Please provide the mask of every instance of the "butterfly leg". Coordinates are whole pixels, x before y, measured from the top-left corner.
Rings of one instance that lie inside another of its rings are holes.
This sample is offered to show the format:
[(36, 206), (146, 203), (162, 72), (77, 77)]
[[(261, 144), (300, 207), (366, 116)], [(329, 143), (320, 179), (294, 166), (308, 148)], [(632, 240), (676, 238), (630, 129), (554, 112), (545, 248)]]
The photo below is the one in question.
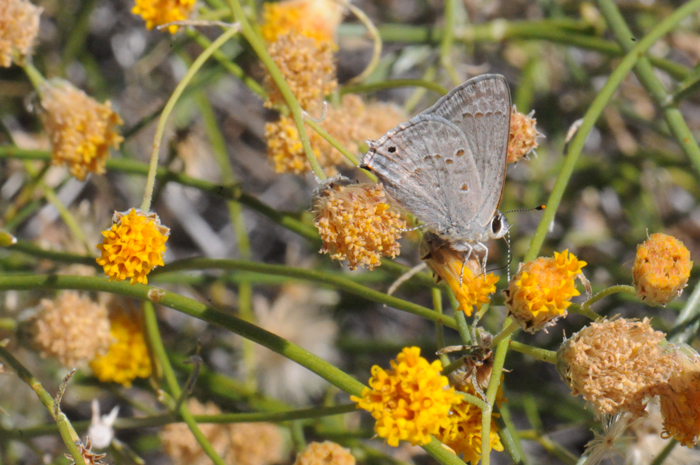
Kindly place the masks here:
[(476, 245), (477, 246), (481, 247), (484, 251), (484, 256), (482, 260), (482, 272), (485, 276), (486, 272), (486, 267), (488, 255), (488, 248), (485, 244), (481, 242), (477, 242)]
[(468, 243), (464, 243), (467, 248), (467, 253), (463, 261), (460, 273), (460, 287), (462, 286), (463, 282), (463, 275), (466, 265), (466, 264), (471, 256), (472, 252), (474, 251), (474, 247), (470, 244)]

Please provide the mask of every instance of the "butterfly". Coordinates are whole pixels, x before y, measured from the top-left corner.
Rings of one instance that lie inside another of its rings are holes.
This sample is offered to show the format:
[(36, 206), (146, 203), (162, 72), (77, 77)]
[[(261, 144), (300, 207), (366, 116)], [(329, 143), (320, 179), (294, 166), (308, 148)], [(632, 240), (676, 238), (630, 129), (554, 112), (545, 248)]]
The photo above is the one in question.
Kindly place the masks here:
[(505, 236), (509, 228), (506, 218), (498, 209), (504, 188), (508, 142), (510, 133), (511, 97), (506, 79), (502, 75), (485, 74), (467, 81), (452, 90), (431, 107), (409, 120), (390, 130), (376, 141), (367, 141), (369, 149), (363, 158), (360, 166), (376, 174), (389, 197), (402, 208), (412, 214), (430, 230), (448, 243), (454, 250), (467, 253), (464, 262), (476, 251), (484, 251), (483, 267), (488, 255), (488, 249), (484, 242)]

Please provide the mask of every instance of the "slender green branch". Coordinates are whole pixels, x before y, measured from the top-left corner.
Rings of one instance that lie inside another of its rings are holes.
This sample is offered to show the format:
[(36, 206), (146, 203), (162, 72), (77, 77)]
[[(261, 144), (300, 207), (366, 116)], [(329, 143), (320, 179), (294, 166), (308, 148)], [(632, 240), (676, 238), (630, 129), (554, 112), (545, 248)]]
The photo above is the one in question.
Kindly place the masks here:
[[(700, 147), (695, 139), (694, 135), (686, 123), (682, 114), (678, 108), (669, 104), (672, 100), (662, 82), (656, 75), (652, 65), (646, 56), (641, 56), (635, 67), (635, 74), (647, 91), (654, 99), (662, 112), (671, 132), (686, 155), (690, 160), (699, 176), (700, 174)], [(615, 3), (611, 0), (597, 0), (600, 10), (616, 37), (617, 41), (624, 50), (628, 52), (635, 46), (632, 32), (626, 23)]]
[(605, 297), (618, 293), (623, 293), (636, 294), (636, 291), (634, 287), (629, 285), (614, 285), (599, 292), (583, 303), (580, 306), (578, 310), (571, 310), (575, 313), (579, 313), (588, 317), (594, 321), (601, 318), (601, 316), (591, 310), (591, 306)]
[[(441, 289), (436, 288), (432, 288), (432, 294), (433, 308), (435, 312), (441, 315), (443, 314), (442, 295)], [(445, 347), (444, 334), (444, 326), (439, 322), (435, 322), (435, 334), (437, 347), (441, 349)], [(439, 357), (444, 367), (449, 364), (449, 357), (445, 354), (443, 354)]]
[(652, 29), (643, 39), (638, 42), (622, 60), (610, 76), (607, 82), (591, 104), (583, 119), (582, 124), (571, 143), (563, 166), (551, 194), (542, 218), (534, 235), (524, 261), (530, 261), (537, 257), (550, 225), (553, 220), (564, 192), (584, 146), (587, 137), (607, 104), (619, 86), (646, 51), (662, 37), (673, 29), (681, 21), (700, 7), (700, 0), (691, 0), (677, 9), (670, 15)]
[(693, 73), (680, 83), (666, 103), (665, 106), (676, 105), (683, 101), (700, 92), (700, 69), (696, 69)]
[(22, 67), (37, 93), (41, 96), (43, 84), (46, 81), (42, 74), (28, 61), (25, 61)]
[(672, 438), (668, 443), (654, 459), (649, 465), (662, 465), (672, 452), (678, 443), (678, 441)]
[(410, 87), (415, 87), (424, 88), (436, 92), (442, 96), (447, 94), (450, 91), (437, 83), (428, 80), (420, 79), (394, 79), (371, 83), (347, 86), (343, 86), (340, 90), (340, 95), (360, 93), (366, 93), (395, 88)]
[[(157, 320), (154, 307), (150, 301), (143, 301), (143, 309), (146, 333), (148, 337), (149, 344), (154, 354), (160, 365), (171, 395), (175, 399), (181, 399), (182, 393), (173, 369), (168, 358), (158, 327)], [(211, 444), (201, 431), (189, 409), (186, 402), (182, 402), (179, 406), (178, 410), (181, 417), (187, 425), (191, 432), (206, 454), (216, 465), (226, 465), (222, 458), (220, 457)]]
[[(77, 446), (76, 441), (79, 441), (79, 437), (73, 428), (70, 422), (60, 410), (55, 408), (54, 400), (37, 379), (14, 356), (2, 346), (0, 344), (0, 356), (8, 365), (14, 369), (17, 374), (27, 385), (34, 390), (37, 395), (54, 419), (61, 436), (69, 452), (74, 459), (76, 465), (85, 465), (84, 459)], [(59, 415), (55, 415), (58, 410)]]
[(158, 273), (182, 270), (220, 269), (225, 270), (242, 270), (275, 275), (281, 275), (299, 278), (323, 284), (330, 285), (337, 289), (408, 312), (435, 322), (439, 322), (453, 329), (458, 328), (456, 320), (448, 316), (439, 314), (430, 309), (380, 292), (352, 281), (343, 276), (329, 274), (321, 271), (278, 265), (267, 264), (242, 260), (233, 260), (198, 258), (192, 258), (170, 263), (153, 271), (150, 275), (157, 275)]
[(373, 50), (372, 57), (368, 65), (361, 73), (350, 80), (350, 83), (355, 83), (364, 81), (368, 77), (369, 77), (379, 63), (383, 46), (381, 36), (375, 26), (366, 14), (359, 8), (352, 4), (348, 1), (342, 0), (341, 3), (352, 12), (367, 29), (373, 41)]
[(505, 328), (500, 331), (492, 340), (492, 347), (496, 346), (504, 339), (511, 336), (514, 332), (520, 328), (520, 326), (517, 322), (513, 321)]
[(457, 325), (457, 329), (463, 344), (468, 346), (473, 343), (472, 339), (469, 325), (466, 320), (466, 317), (463, 311), (454, 310), (454, 318)]
[(557, 356), (555, 352), (524, 344), (520, 343), (516, 341), (510, 341), (510, 348), (517, 352), (532, 356), (534, 358), (540, 361), (547, 362), (547, 363), (556, 364), (556, 360)]
[(680, 342), (691, 343), (694, 338), (697, 337), (697, 332), (700, 327), (700, 285), (696, 284), (694, 289), (684, 307), (679, 314), (674, 325), (673, 329), (669, 332), (669, 336), (673, 342)]
[(327, 178), (315, 155), (311, 146), (304, 124), (303, 111), (281, 72), (274, 61), (269, 54), (263, 41), (247, 20), (246, 16), (238, 0), (228, 0), (229, 6), (233, 15), (240, 24), (242, 33), (253, 49), (267, 70), (275, 84), (278, 88), (291, 112), (297, 128), (302, 145), (308, 161), (317, 178), (322, 180)]
[(182, 93), (197, 72), (208, 58), (227, 41), (240, 31), (238, 27), (232, 27), (220, 36), (208, 47), (199, 55), (175, 89), (170, 97), (159, 118), (155, 133), (149, 168), (144, 196), (141, 208), (144, 212), (148, 212), (150, 208), (158, 165), (160, 147), (167, 120), (174, 107)]
[(445, 0), (444, 5), (444, 23), (442, 36), (440, 46), (440, 62), (455, 86), (460, 84), (461, 80), (458, 75), (451, 60), (451, 55), (453, 51), (453, 46), (455, 35), (455, 20), (456, 0)]

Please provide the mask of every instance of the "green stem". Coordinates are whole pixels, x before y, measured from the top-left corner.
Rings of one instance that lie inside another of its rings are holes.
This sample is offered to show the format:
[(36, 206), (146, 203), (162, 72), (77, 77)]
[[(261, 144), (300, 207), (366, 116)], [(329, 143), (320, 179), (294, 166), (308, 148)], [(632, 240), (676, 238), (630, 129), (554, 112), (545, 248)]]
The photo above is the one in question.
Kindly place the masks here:
[(269, 54), (263, 41), (249, 23), (243, 10), (238, 0), (228, 0), (229, 6), (233, 15), (240, 24), (242, 33), (253, 49), (269, 73), (275, 84), (278, 88), (291, 112), (296, 125), (303, 148), (310, 166), (317, 178), (322, 180), (327, 178), (314, 153), (304, 126), (303, 112), (299, 104), (281, 72), (274, 61)]
[(517, 352), (532, 356), (534, 358), (540, 361), (547, 362), (547, 363), (556, 364), (557, 355), (556, 352), (520, 343), (516, 341), (510, 341), (510, 348)]
[(690, 0), (677, 9), (670, 15), (657, 25), (641, 40), (634, 46), (620, 62), (618, 66), (611, 74), (607, 82), (591, 104), (583, 119), (582, 123), (569, 147), (569, 152), (554, 187), (541, 220), (533, 237), (524, 261), (531, 261), (538, 255), (550, 225), (553, 220), (564, 192), (585, 144), (586, 139), (606, 105), (622, 82), (646, 51), (662, 37), (673, 29), (681, 21), (700, 7), (700, 0)]
[(420, 79), (392, 79), (373, 83), (345, 86), (340, 89), (340, 95), (373, 92), (387, 89), (407, 87), (415, 87), (427, 89), (435, 92), (443, 96), (447, 94), (449, 90), (437, 83), (428, 80)]
[(46, 81), (42, 74), (29, 62), (26, 60), (22, 67), (33, 86), (39, 95), (40, 97), (42, 94), (42, 89), (43, 85)]
[(333, 275), (322, 271), (305, 269), (280, 265), (274, 265), (242, 260), (213, 259), (201, 258), (194, 258), (175, 261), (155, 270), (150, 274), (154, 276), (160, 273), (181, 270), (219, 269), (226, 270), (242, 270), (275, 275), (294, 277), (332, 286), (337, 289), (408, 312), (435, 322), (440, 322), (446, 326), (454, 329), (458, 328), (457, 322), (452, 318), (446, 315), (441, 315), (430, 309), (383, 293), (357, 283), (341, 275)]
[(481, 441), (482, 450), (481, 461), (481, 465), (489, 465), (490, 461), (490, 452), (491, 448), (490, 443), (490, 434), (492, 410), (492, 404), (484, 401), (476, 396), (461, 392), (457, 393), (469, 403), (478, 407), (481, 411), (482, 422)]
[[(641, 56), (635, 67), (636, 76), (661, 109), (669, 128), (700, 176), (700, 147), (696, 141), (692, 132), (686, 123), (682, 114), (678, 108), (669, 104), (672, 100), (662, 82), (656, 75), (652, 65), (646, 56)], [(612, 0), (597, 0), (600, 10), (616, 37), (617, 41), (624, 50), (628, 52), (634, 47), (633, 33), (627, 25), (616, 5)]]
[(673, 342), (680, 342), (691, 343), (693, 339), (697, 336), (697, 332), (700, 325), (700, 285), (696, 284), (694, 289), (685, 305), (679, 314), (673, 328), (668, 334)]
[(141, 208), (144, 212), (148, 212), (150, 209), (158, 164), (160, 147), (167, 120), (174, 107), (182, 93), (197, 72), (211, 55), (240, 30), (236, 27), (232, 27), (220, 36), (198, 56), (181, 81), (176, 87), (163, 110), (159, 118), (155, 133), (149, 168), (144, 196)]
[[(4, 347), (0, 345), (0, 356), (9, 366), (13, 368), (19, 377), (34, 390), (41, 401), (55, 420), (62, 439), (74, 461), (76, 465), (86, 465), (84, 460), (75, 442), (79, 442), (79, 437), (73, 428), (70, 422), (60, 410), (55, 408), (54, 400), (50, 394), (46, 391), (38, 380), (8, 351)], [(58, 410), (59, 415), (55, 415)]]
[(452, 63), (451, 56), (455, 34), (455, 18), (456, 0), (445, 0), (444, 5), (444, 19), (445, 23), (443, 28), (443, 32), (440, 45), (440, 62), (455, 86), (460, 84), (461, 80), (458, 75)]
[(591, 310), (590, 306), (608, 296), (618, 293), (625, 293), (636, 294), (636, 290), (633, 286), (627, 285), (615, 285), (600, 291), (585, 302), (580, 305), (580, 310), (571, 312), (579, 313), (588, 317), (594, 321), (601, 318), (601, 316)]
[[(182, 393), (173, 369), (171, 365), (161, 338), (158, 326), (154, 307), (150, 301), (143, 301), (143, 309), (146, 333), (148, 337), (149, 344), (160, 365), (171, 395), (175, 399), (181, 399)], [(199, 444), (210, 459), (217, 465), (226, 465), (197, 425), (197, 423), (190, 411), (185, 401), (179, 405), (179, 414), (186, 424)]]
[(654, 459), (649, 465), (662, 465), (672, 452), (678, 443), (677, 439), (671, 439), (668, 443), (662, 450)]
[[(437, 314), (442, 315), (443, 313), (442, 297), (442, 293), (440, 289), (436, 288), (432, 288), (432, 293), (433, 309)], [(436, 341), (437, 347), (441, 349), (445, 347), (444, 336), (444, 327), (440, 322), (436, 322), (435, 325)], [(449, 358), (445, 353), (439, 356), (443, 366), (447, 366), (449, 363)]]
[(469, 325), (466, 320), (466, 317), (463, 311), (454, 311), (454, 319), (456, 323), (456, 329), (457, 329), (463, 344), (468, 346), (472, 344), (472, 340), (471, 333)]
[(491, 343), (492, 347), (496, 346), (504, 339), (511, 336), (514, 332), (520, 328), (520, 326), (517, 322), (513, 321), (505, 328), (493, 338)]
[(682, 82), (678, 86), (673, 93), (670, 100), (667, 103), (667, 105), (676, 105), (683, 101), (700, 92), (700, 69), (697, 69)]

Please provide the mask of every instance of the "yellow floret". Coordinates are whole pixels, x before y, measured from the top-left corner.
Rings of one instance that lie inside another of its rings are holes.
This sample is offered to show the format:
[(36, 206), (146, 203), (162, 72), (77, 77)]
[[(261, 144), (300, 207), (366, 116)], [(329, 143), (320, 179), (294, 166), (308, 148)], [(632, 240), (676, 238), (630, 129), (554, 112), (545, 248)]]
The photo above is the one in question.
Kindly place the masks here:
[[(175, 21), (187, 20), (194, 10), (195, 0), (136, 0), (135, 6), (130, 10), (133, 14), (141, 16), (146, 22), (147, 29), (150, 30), (155, 27)], [(167, 30), (174, 35), (178, 30), (178, 25), (170, 25)]]

